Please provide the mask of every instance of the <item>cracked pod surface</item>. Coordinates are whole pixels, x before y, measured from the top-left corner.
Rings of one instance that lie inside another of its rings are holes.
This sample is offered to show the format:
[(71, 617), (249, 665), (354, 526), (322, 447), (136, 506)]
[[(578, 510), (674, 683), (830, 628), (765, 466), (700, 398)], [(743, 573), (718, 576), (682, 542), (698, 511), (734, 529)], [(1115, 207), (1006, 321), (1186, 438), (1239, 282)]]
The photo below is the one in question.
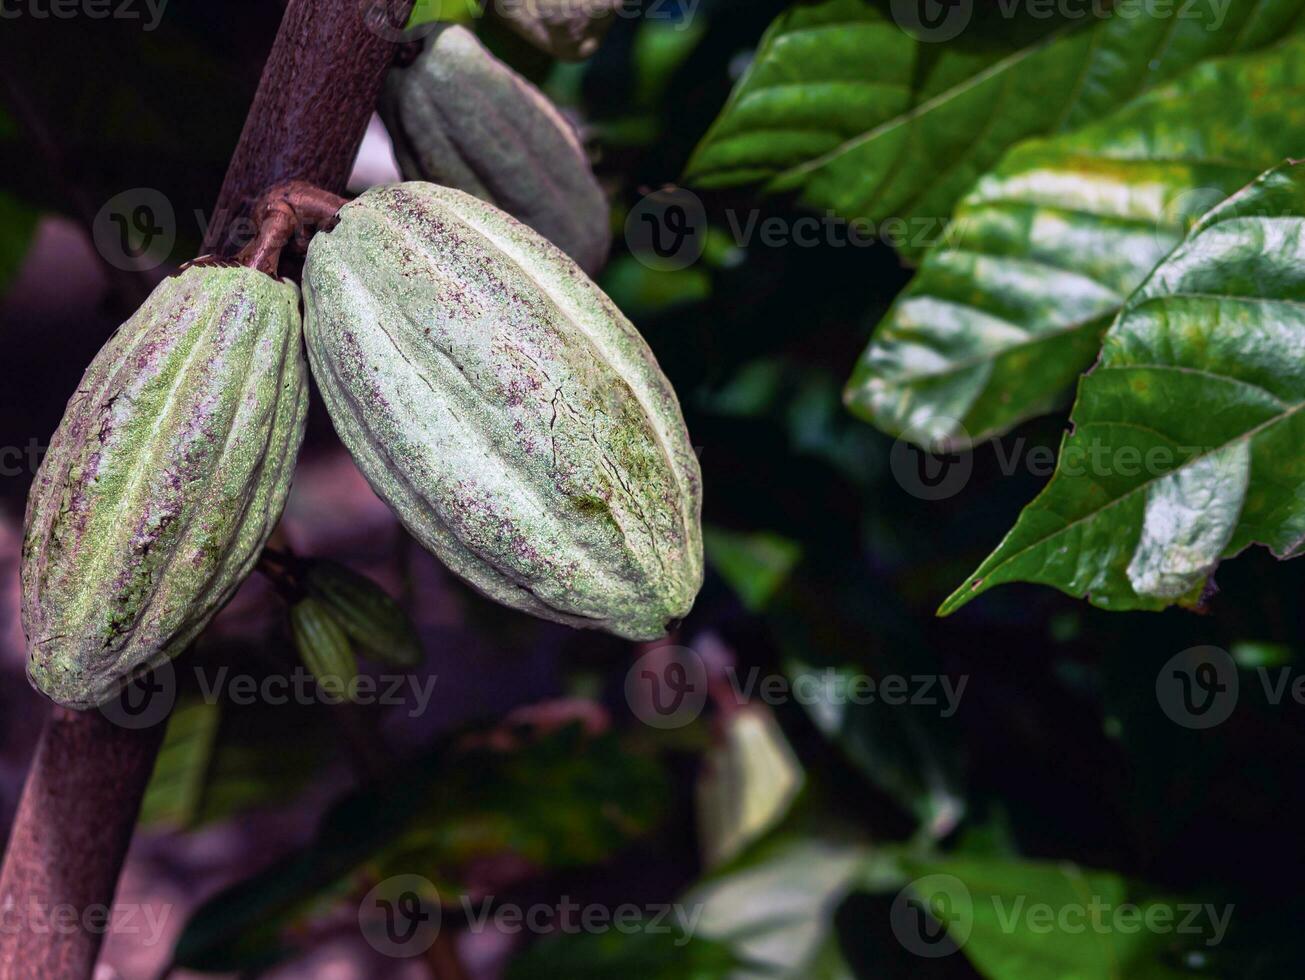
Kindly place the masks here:
[(413, 65), (389, 71), (380, 111), (394, 142), (395, 154), (405, 178), (426, 180), (463, 190), (499, 207), (530, 226), (568, 253), (587, 273), (594, 274), (606, 260), (611, 240), (609, 204), (593, 173), (583, 147), (570, 123), (541, 91), (491, 54), (467, 28), (448, 24), (431, 37)]
[(297, 287), (243, 267), (193, 266), (159, 284), (133, 316), (118, 329), (90, 364), (68, 405), (28, 497), (22, 561), (22, 619), (29, 642), (28, 676), (36, 687), (60, 704), (84, 709), (107, 701), (138, 671), (157, 666), (179, 652), (203, 629), (251, 570), (284, 505), (304, 427), (308, 395)]
[(370, 484), (420, 542), (475, 588), (504, 604), (572, 626), (600, 628), (631, 639), (654, 639), (687, 613), (702, 582), (701, 477), (675, 395), (642, 337), (601, 290), (561, 251), (512, 217), (464, 192), (416, 181), (368, 191), (341, 210), (335, 230), (315, 236), (308, 250), (304, 280), (308, 358), (336, 428)]

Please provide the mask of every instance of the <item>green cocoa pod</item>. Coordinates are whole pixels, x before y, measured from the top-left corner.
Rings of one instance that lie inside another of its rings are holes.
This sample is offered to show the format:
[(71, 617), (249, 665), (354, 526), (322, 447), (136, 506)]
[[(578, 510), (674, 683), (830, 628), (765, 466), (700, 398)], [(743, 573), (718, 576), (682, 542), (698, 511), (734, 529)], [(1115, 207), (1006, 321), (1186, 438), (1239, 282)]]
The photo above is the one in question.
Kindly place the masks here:
[(203, 628), (249, 574), (284, 505), (304, 427), (308, 395), (297, 287), (246, 267), (194, 267), (163, 281), (95, 357), (70, 401), (28, 498), (22, 565), (22, 620), (29, 642), (28, 673), (34, 685), (60, 704), (82, 708), (109, 701), (137, 671), (154, 667), (180, 652)]
[(396, 158), (405, 177), (431, 181), (464, 190), (503, 209), (559, 246), (592, 275), (603, 265), (610, 247), (609, 205), (573, 128), (542, 92), (492, 55), (464, 26), (447, 25), (432, 37), (415, 63), (390, 71), (380, 109), (394, 143)]
[(330, 684), (348, 685), (358, 674), (357, 663), (346, 631), (326, 605), (310, 596), (294, 604), (290, 611), (291, 628), (295, 645), (303, 663), (318, 681)]
[(411, 667), (421, 663), (423, 656), (416, 630), (401, 606), (372, 580), (339, 563), (326, 560), (311, 560), (304, 576), (304, 585), (309, 594), (327, 605), (353, 641), (363, 648), (368, 656), (377, 662), (400, 667)]
[(420, 542), (469, 583), (504, 604), (571, 626), (600, 628), (631, 639), (656, 639), (688, 611), (702, 582), (701, 478), (676, 397), (645, 342), (605, 294), (559, 249), (502, 211), (463, 192), (418, 181), (368, 191), (341, 209), (335, 230), (317, 235), (309, 247), (303, 279), (309, 361), (340, 436), (374, 489)]
[(570, 61), (583, 60), (594, 54), (614, 20), (615, 13), (620, 9), (622, 0), (491, 0), (492, 9), (514, 31), (533, 45), (558, 59)]

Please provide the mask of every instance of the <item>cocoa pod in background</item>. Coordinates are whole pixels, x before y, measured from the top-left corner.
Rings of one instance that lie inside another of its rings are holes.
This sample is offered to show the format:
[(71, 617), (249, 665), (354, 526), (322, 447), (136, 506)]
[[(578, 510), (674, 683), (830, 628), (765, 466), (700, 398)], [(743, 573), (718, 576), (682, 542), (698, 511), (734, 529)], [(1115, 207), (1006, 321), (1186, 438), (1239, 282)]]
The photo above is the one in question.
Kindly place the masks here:
[(306, 597), (295, 603), (289, 612), (293, 639), (301, 660), (317, 680), (346, 686), (358, 675), (357, 663), (347, 634), (342, 624), (324, 603), (312, 597)]
[(401, 606), (370, 578), (336, 562), (320, 559), (311, 559), (304, 575), (304, 586), (307, 593), (327, 606), (352, 640), (361, 647), (370, 660), (398, 667), (413, 667), (424, 659), (414, 625)]
[(108, 701), (139, 671), (158, 666), (195, 638), (248, 575), (284, 506), (304, 428), (308, 397), (297, 287), (244, 267), (193, 266), (162, 282), (94, 358), (70, 401), (28, 497), (22, 560), (22, 620), (29, 642), (28, 674), (34, 686), (61, 704), (84, 709)]
[(620, 9), (622, 0), (489, 0), (490, 7), (507, 26), (534, 46), (559, 59), (569, 61), (583, 60), (594, 54), (614, 20), (615, 13)]
[(499, 207), (530, 226), (568, 253), (587, 272), (594, 275), (604, 263), (611, 245), (610, 208), (573, 127), (540, 90), (496, 58), (464, 27), (446, 24), (428, 39), (420, 57), (410, 66), (390, 70), (380, 108), (405, 178), (426, 180), (463, 190)]
[(602, 291), (560, 250), (502, 211), (463, 192), (419, 181), (370, 190), (341, 209), (335, 229), (316, 235), (308, 250), (303, 279), (309, 361), (336, 428), (372, 487), (420, 542), (475, 588), (504, 604), (572, 626), (600, 628), (631, 639), (656, 639), (688, 612), (702, 583), (701, 476), (674, 392), (641, 336)]

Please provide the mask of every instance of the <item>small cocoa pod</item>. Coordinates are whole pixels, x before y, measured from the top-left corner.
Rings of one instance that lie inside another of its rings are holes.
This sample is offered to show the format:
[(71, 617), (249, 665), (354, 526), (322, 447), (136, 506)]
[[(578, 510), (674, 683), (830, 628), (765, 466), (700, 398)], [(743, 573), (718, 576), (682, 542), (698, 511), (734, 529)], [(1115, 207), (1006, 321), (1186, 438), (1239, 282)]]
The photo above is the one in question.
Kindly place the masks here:
[(584, 60), (594, 54), (614, 20), (615, 13), (620, 9), (622, 0), (490, 0), (492, 8), (511, 29), (533, 45), (558, 59), (570, 61)]
[(92, 361), (67, 407), (28, 497), (22, 564), (22, 620), (29, 642), (28, 673), (34, 685), (60, 704), (84, 708), (108, 701), (136, 671), (152, 668), (179, 652), (201, 631), (251, 570), (282, 510), (302, 437), (308, 397), (297, 287), (246, 267), (194, 266), (160, 284)]
[(327, 560), (311, 560), (303, 577), (306, 591), (327, 606), (351, 638), (374, 661), (399, 667), (413, 667), (422, 661), (422, 652), (415, 628), (401, 606), (372, 580), (339, 563)]
[(312, 597), (306, 597), (295, 603), (290, 610), (291, 629), (296, 648), (304, 664), (318, 681), (346, 686), (357, 676), (357, 663), (347, 634), (342, 624), (325, 604)]
[(601, 628), (631, 639), (656, 639), (688, 611), (702, 582), (701, 478), (676, 397), (645, 342), (605, 294), (559, 249), (500, 210), (463, 192), (418, 181), (370, 190), (341, 209), (335, 230), (317, 235), (309, 247), (303, 278), (309, 360), (336, 428), (372, 487), (420, 542), (478, 590), (507, 605), (573, 626)]
[(535, 229), (574, 258), (591, 275), (606, 261), (611, 235), (608, 203), (572, 126), (536, 87), (493, 56), (467, 28), (447, 24), (429, 39), (421, 56), (409, 67), (391, 69), (380, 106), (404, 177), (453, 186), (498, 206)]

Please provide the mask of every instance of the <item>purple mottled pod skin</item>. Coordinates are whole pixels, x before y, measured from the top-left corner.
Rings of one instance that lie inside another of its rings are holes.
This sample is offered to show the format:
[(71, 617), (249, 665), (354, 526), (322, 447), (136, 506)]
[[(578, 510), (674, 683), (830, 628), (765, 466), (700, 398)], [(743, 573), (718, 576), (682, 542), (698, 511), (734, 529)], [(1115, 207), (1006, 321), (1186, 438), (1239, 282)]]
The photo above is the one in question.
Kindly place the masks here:
[(22, 619), (29, 643), (28, 673), (33, 685), (62, 705), (86, 709), (112, 699), (130, 678), (175, 656), (202, 630), (252, 569), (283, 508), (304, 428), (308, 390), (296, 286), (244, 267), (194, 266), (160, 284), (92, 361), (68, 406), (28, 498), (22, 565)]
[(419, 59), (409, 66), (390, 70), (380, 108), (404, 176), (456, 187), (497, 206), (555, 243), (592, 276), (603, 266), (610, 248), (610, 206), (572, 126), (541, 91), (495, 57), (464, 27), (448, 24), (431, 37)]
[(310, 364), (338, 432), (369, 482), (416, 538), (461, 577), (495, 600), (544, 618), (640, 640), (658, 638), (689, 611), (702, 582), (701, 475), (674, 392), (643, 339), (604, 293), (563, 252), (511, 216), (464, 192), (420, 182), (372, 189), (341, 209), (337, 227), (312, 239), (304, 269), (305, 328)]

